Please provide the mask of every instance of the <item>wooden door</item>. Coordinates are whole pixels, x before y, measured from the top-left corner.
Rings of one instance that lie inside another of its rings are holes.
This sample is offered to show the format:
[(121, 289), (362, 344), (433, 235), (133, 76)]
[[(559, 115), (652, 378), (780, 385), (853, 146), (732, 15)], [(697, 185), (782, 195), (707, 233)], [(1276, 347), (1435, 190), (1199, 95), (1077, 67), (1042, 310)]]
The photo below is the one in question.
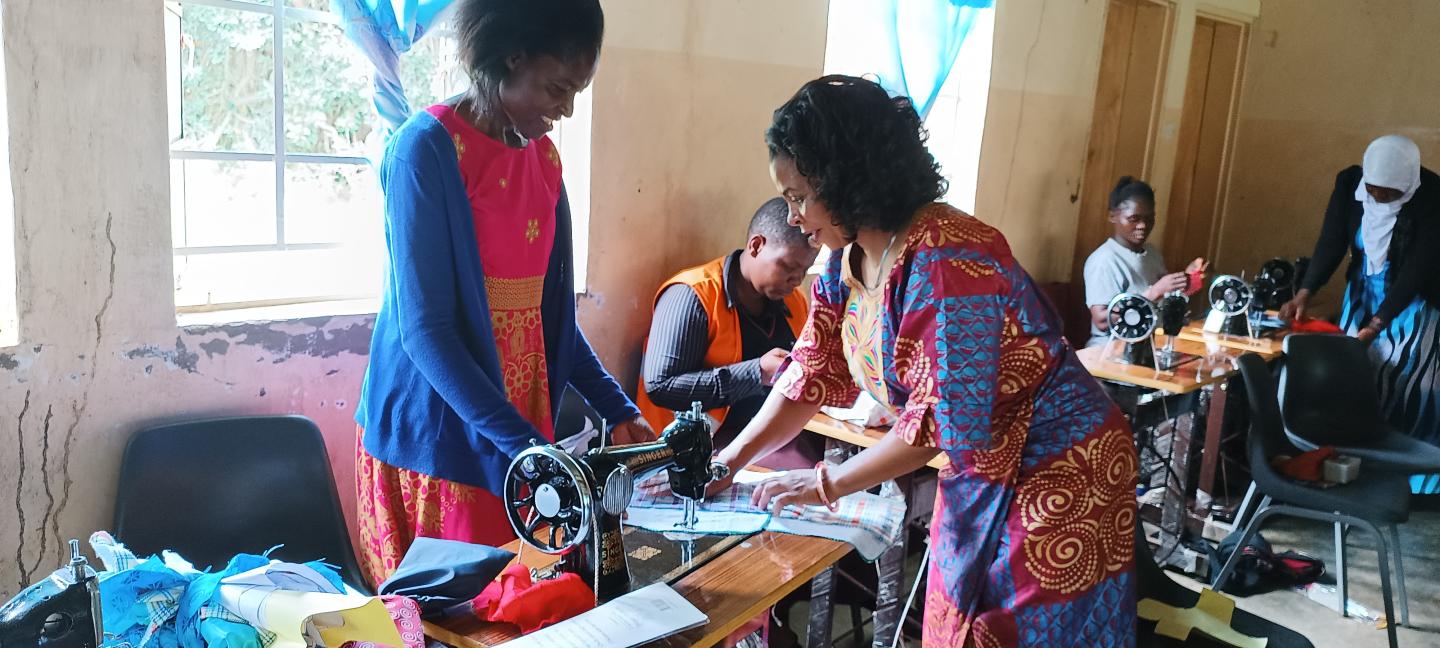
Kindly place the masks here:
[[(1226, 189), (1234, 124), (1247, 32), (1246, 26), (1201, 16), (1197, 19), (1177, 142), (1177, 155), (1168, 208), (1158, 215), (1164, 222), (1164, 254), (1171, 267), (1180, 267), (1197, 257), (1212, 258), (1216, 250)], [(1217, 266), (1216, 271), (1232, 272)]]
[(1089, 315), (1084, 303), (1083, 268), (1085, 260), (1110, 234), (1108, 222), (1108, 195), (1120, 176), (1128, 175), (1147, 180), (1154, 144), (1166, 64), (1170, 43), (1173, 8), (1169, 3), (1152, 0), (1109, 0), (1090, 137), (1080, 195), (1080, 209), (1075, 240), (1068, 304), (1063, 305), (1067, 334), (1073, 342), (1083, 343), (1089, 337)]

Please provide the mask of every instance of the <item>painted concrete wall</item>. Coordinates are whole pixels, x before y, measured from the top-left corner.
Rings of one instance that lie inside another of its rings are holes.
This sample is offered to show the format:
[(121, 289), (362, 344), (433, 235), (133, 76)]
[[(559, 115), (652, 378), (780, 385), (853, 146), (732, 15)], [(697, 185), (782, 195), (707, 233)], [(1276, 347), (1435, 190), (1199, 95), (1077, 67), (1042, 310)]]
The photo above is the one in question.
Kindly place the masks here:
[[(1107, 3), (1103, 0), (1009, 0), (997, 2), (990, 93), (979, 168), (976, 216), (1003, 230), (1019, 261), (1041, 282), (1069, 282), (1082, 181), (1099, 69)], [(1153, 137), (1155, 142), (1146, 176), (1156, 190), (1158, 205), (1168, 205), (1168, 193), (1175, 164), (1178, 128), (1196, 12), (1248, 21), (1260, 12), (1260, 0), (1175, 0), (1169, 54), (1160, 91), (1161, 106)], [(1163, 213), (1154, 240), (1163, 240)]]
[[(1224, 218), (1219, 259), (1226, 266), (1253, 270), (1269, 257), (1308, 255), (1313, 248), (1337, 171), (1360, 162), (1368, 142), (1384, 133), (1401, 133), (1415, 140), (1421, 149), (1422, 163), (1432, 169), (1440, 168), (1440, 67), (1434, 63), (1440, 59), (1440, 3), (1424, 0), (1264, 0), (1264, 12), (1254, 26), (1239, 112), (1235, 164)], [(1326, 303), (1337, 304), (1343, 279), (1338, 272), (1322, 295)]]
[(638, 377), (641, 344), (649, 326), (651, 301), (660, 282), (678, 270), (740, 247), (753, 210), (774, 194), (763, 137), (772, 112), (804, 82), (818, 76), (823, 68), (827, 13), (826, 0), (727, 0), (607, 0), (607, 39), (593, 93), (593, 112), (589, 286), (580, 303), (581, 325), (607, 367), (631, 390)]
[[(347, 515), (353, 507), (354, 402), (362, 379), (373, 316), (353, 316), (182, 329), (176, 326), (172, 295), (163, 34), (157, 0), (5, 0), (3, 22), (18, 277), (19, 346), (0, 348), (0, 420), (9, 421), (0, 436), (0, 601), (60, 564), (63, 540), (109, 526), (120, 454), (133, 431), (157, 422), (246, 413), (299, 413), (314, 419), (324, 431)], [(771, 193), (762, 138), (771, 111), (823, 66), (826, 2), (605, 0), (609, 37), (595, 87), (590, 292), (582, 301), (583, 324), (606, 364), (633, 386), (650, 295), (667, 273), (739, 246), (750, 214)]]
[(367, 352), (371, 317), (342, 317), (264, 325), (177, 329), (172, 299), (163, 37), (159, 3), (148, 0), (7, 0), (2, 7), (13, 187), (21, 344), (0, 352), (0, 472), (0, 600), (61, 564), (63, 540), (109, 526), (120, 454), (131, 433), (146, 425), (184, 418), (264, 412), (304, 413), (323, 427), (344, 493), (351, 481), (354, 425), (350, 422)]

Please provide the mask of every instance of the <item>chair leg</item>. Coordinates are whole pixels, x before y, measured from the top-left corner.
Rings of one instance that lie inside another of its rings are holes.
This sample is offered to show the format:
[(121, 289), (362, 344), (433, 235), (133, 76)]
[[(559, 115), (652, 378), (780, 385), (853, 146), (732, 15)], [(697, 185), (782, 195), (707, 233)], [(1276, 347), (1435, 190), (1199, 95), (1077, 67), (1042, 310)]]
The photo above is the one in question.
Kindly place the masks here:
[[(1372, 522), (1351, 516), (1338, 513), (1319, 511), (1281, 504), (1268, 508), (1262, 508), (1255, 518), (1246, 528), (1239, 546), (1243, 546), (1265, 518), (1278, 514), (1336, 524), (1336, 536), (1343, 547), (1345, 529), (1352, 526), (1358, 526), (1374, 534), (1378, 543), (1377, 554), (1378, 558), (1385, 618), (1392, 621), (1386, 624), (1388, 644), (1392, 648), (1396, 648), (1397, 640), (1393, 601), (1390, 580), (1388, 543), (1383, 533)], [(1227, 560), (1214, 589), (1218, 591), (1231, 570), (1239, 552), (1235, 552)]]
[(1348, 578), (1345, 541), (1345, 525), (1336, 520), (1333, 524), (1334, 530), (1334, 547), (1336, 559), (1336, 587), (1339, 600), (1339, 611), (1342, 617), (1348, 617)]
[(1273, 509), (1268, 508), (1263, 504), (1256, 512), (1244, 529), (1235, 550), (1226, 559), (1212, 586), (1213, 591), (1223, 592), (1223, 588), (1234, 569), (1236, 563), (1244, 548), (1259, 529), (1264, 520), (1273, 514)]
[(1402, 555), (1401, 543), (1397, 525), (1390, 526), (1395, 562), (1395, 572), (1401, 611), (1400, 625), (1410, 626), (1408, 614), (1408, 597), (1406, 589)]
[(1373, 533), (1377, 541), (1377, 553), (1379, 560), (1379, 566), (1388, 639), (1390, 648), (1397, 648), (1396, 626), (1393, 599), (1393, 594), (1390, 582), (1389, 557), (1388, 543), (1382, 531), (1374, 525), (1368, 522), (1362, 522), (1363, 526)]
[(1256, 485), (1252, 479), (1239, 507), (1236, 511), (1233, 521), (1234, 528), (1240, 528), (1244, 525), (1249, 507), (1256, 493), (1257, 489)]

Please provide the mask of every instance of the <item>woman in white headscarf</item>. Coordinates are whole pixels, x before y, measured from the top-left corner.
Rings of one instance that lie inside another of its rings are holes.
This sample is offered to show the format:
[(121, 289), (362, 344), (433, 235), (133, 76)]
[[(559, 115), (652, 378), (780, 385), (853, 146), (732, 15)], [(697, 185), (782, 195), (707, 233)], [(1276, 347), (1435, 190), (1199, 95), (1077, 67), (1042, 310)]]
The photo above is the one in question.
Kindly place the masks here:
[[(1371, 142), (1360, 165), (1339, 172), (1310, 265), (1295, 298), (1281, 309), (1282, 319), (1304, 319), (1310, 295), (1326, 283), (1348, 251), (1351, 255), (1340, 327), (1370, 345), (1378, 366), (1380, 396), (1391, 423), (1413, 437), (1440, 446), (1440, 177), (1421, 166), (1419, 149), (1413, 141), (1400, 135), (1386, 135)], [(1423, 491), (1436, 492), (1440, 476), (1429, 476)]]

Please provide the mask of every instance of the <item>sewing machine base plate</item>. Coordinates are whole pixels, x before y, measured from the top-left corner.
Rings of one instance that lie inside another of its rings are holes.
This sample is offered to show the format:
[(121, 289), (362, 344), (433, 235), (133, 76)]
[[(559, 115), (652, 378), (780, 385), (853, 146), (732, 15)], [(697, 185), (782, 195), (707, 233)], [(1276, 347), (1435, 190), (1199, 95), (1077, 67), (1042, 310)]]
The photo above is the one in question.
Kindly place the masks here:
[[(729, 549), (751, 538), (750, 534), (722, 535), (688, 534), (677, 532), (659, 533), (627, 525), (623, 531), (626, 558), (630, 575), (630, 592), (658, 582), (672, 583)], [(536, 574), (543, 578), (553, 573)]]

